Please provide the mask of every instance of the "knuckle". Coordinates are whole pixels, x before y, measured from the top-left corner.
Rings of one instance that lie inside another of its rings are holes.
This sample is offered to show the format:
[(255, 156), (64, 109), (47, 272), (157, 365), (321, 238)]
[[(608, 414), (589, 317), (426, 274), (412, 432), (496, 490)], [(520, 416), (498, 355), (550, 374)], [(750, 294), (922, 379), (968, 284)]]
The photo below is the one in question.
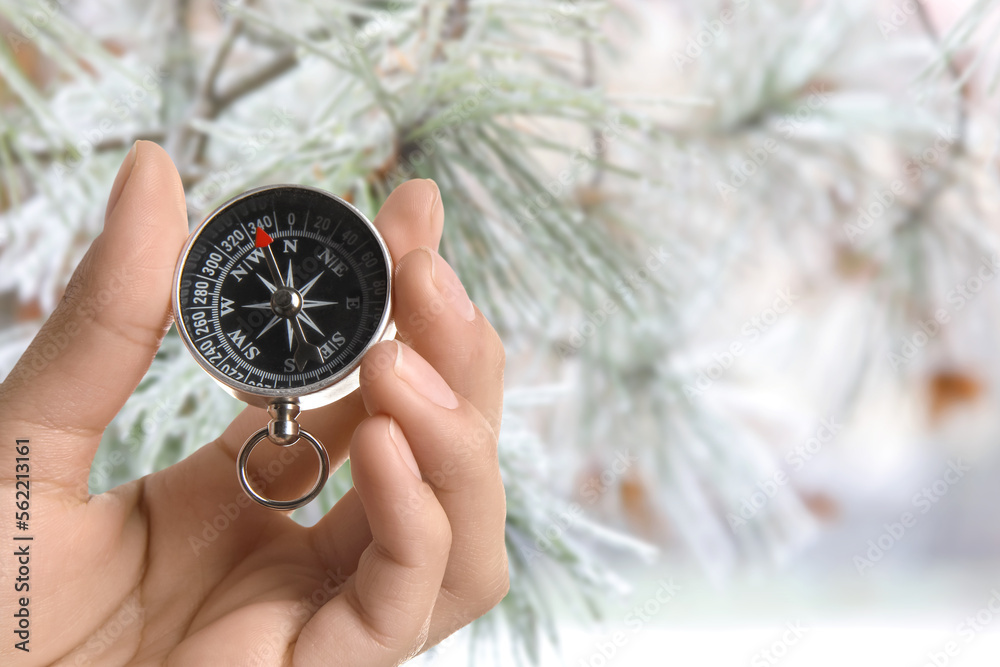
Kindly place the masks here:
[(469, 407), (467, 416), (461, 418), (427, 434), (428, 437), (444, 445), (438, 448), (432, 462), (422, 468), (424, 479), (433, 489), (450, 493), (465, 493), (470, 488), (503, 488), (498, 465), (498, 447), (496, 433), (486, 417)]
[(506, 364), (506, 354), (503, 342), (498, 333), (492, 326), (487, 323), (488, 331), (488, 344), (494, 351), (496, 364), (496, 368), (502, 372), (505, 368)]
[(470, 480), (481, 480), (495, 466), (488, 449), (477, 445), (480, 441), (472, 435), (462, 434), (448, 441), (455, 443), (446, 456), (439, 459), (436, 464), (424, 471), (425, 480), (435, 489), (447, 492), (463, 492), (467, 490)]
[(509, 591), (510, 585), (509, 575), (506, 566), (503, 570), (490, 579), (488, 583), (480, 587), (476, 593), (473, 607), (478, 616), (484, 615), (495, 607), (505, 598)]
[(435, 550), (438, 557), (442, 557), (446, 559), (450, 553), (453, 540), (453, 536), (450, 525), (445, 516), (440, 516), (433, 522), (429, 532), (429, 541)]
[(506, 596), (511, 588), (506, 550), (501, 546), (494, 564), (483, 567), (480, 576), (476, 576), (473, 582), (467, 581), (453, 587), (443, 586), (441, 593), (449, 602), (449, 606), (462, 611), (463, 616), (467, 617), (467, 623), (486, 614), (500, 603)]
[(379, 619), (370, 613), (356, 587), (352, 586), (345, 591), (344, 598), (351, 609), (362, 631), (371, 643), (381, 652), (390, 654), (398, 651), (401, 646), (400, 639), (392, 632), (386, 631)]
[(502, 584), (496, 589), (496, 595), (491, 606), (496, 606), (506, 597), (510, 590), (510, 582), (509, 575), (505, 573)]
[[(483, 326), (475, 344), (474, 365), (481, 370), (481, 382), (491, 384), (503, 381), (506, 365), (506, 352), (502, 340), (496, 330), (482, 319)], [(498, 415), (495, 421), (499, 422)]]
[(503, 567), (495, 579), (494, 585), (487, 590), (483, 596), (483, 603), (485, 606), (484, 613), (498, 605), (507, 595), (510, 589), (510, 579), (505, 556)]

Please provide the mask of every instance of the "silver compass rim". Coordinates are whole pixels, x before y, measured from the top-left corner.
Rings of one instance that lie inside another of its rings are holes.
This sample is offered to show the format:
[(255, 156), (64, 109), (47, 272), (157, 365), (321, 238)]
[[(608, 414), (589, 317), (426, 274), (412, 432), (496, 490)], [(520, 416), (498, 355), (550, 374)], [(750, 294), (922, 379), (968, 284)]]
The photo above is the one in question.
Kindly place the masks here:
[[(201, 368), (229, 394), (249, 405), (266, 409), (275, 399), (294, 399), (302, 410), (314, 409), (335, 402), (360, 387), (360, 366), (364, 357), (370, 349), (381, 342), (394, 338), (396, 334), (393, 312), (392, 296), (394, 265), (386, 242), (372, 222), (355, 206), (337, 195), (316, 187), (292, 184), (271, 184), (247, 190), (219, 205), (196, 227), (185, 242), (176, 265), (172, 285), (171, 305), (175, 324), (185, 347)], [(207, 362), (195, 346), (183, 324), (180, 301), (180, 283), (183, 270), (193, 245), (200, 235), (223, 210), (245, 199), (263, 192), (281, 189), (294, 189), (310, 191), (335, 200), (352, 212), (369, 228), (382, 252), (387, 270), (386, 281), (387, 301), (378, 328), (353, 362), (328, 378), (304, 387), (285, 389), (272, 389), (256, 387), (235, 381)]]

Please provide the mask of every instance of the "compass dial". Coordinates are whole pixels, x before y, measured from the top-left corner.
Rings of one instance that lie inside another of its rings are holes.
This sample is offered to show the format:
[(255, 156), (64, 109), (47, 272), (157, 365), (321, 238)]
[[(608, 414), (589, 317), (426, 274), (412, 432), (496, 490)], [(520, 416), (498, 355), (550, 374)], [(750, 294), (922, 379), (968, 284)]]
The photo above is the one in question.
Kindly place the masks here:
[(354, 371), (365, 351), (385, 335), (389, 319), (391, 260), (383, 239), (358, 210), (331, 194), (300, 186), (271, 186), (248, 192), (222, 206), (199, 227), (188, 243), (178, 269), (175, 293), (175, 316), (184, 341), (199, 363), (215, 378), (236, 392), (267, 397), (308, 395), (322, 390)]

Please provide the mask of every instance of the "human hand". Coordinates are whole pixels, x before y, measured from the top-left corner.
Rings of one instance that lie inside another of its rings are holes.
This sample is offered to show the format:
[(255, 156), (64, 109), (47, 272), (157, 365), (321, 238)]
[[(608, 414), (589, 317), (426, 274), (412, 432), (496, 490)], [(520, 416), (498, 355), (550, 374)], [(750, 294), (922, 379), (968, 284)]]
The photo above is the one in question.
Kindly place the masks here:
[[(502, 403), (504, 352), (499, 338), (436, 250), (444, 221), (438, 188), (430, 181), (407, 181), (390, 196), (375, 220), (395, 262), (394, 311), (400, 339), (376, 345), (362, 362), (361, 389), (333, 405), (300, 414), (299, 422), (325, 444), (335, 467), (350, 456), (354, 487), (313, 527), (302, 527), (284, 514), (248, 502), (236, 479), (235, 458), (244, 440), (268, 421), (265, 411), (248, 407), (217, 439), (174, 466), (93, 497), (88, 492), (89, 469), (103, 432), (145, 374), (171, 321), (168, 310), (172, 276), (187, 230), (183, 188), (168, 155), (155, 144), (139, 141), (126, 159), (112, 189), (104, 229), (76, 270), (63, 299), (0, 390), (0, 477), (6, 512), (14, 513), (16, 474), (30, 469), (30, 529), (17, 532), (12, 515), (4, 519), (2, 631), (9, 638), (0, 647), (0, 663), (31, 665), (208, 665), (383, 666), (400, 664), (491, 609), (505, 594), (509, 585), (504, 537), (505, 502), (496, 453)], [(266, 491), (274, 498), (295, 496), (315, 479), (315, 458), (301, 442), (290, 449), (258, 447), (249, 467), (282, 470)], [(29, 600), (30, 653), (15, 649), (11, 631), (22, 595)], [(11, 552), (25, 544), (29, 550), (30, 590), (14, 592), (18, 562)], [(199, 539), (216, 517), (233, 515), (211, 543)], [(15, 439), (30, 439), (28, 461), (18, 461)]]

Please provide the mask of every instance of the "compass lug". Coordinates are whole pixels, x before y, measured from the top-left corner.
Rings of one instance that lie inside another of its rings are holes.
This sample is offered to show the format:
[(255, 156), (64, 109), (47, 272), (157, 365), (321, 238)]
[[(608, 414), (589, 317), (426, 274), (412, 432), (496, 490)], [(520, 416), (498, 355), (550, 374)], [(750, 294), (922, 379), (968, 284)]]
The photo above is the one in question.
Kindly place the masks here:
[(273, 401), (268, 407), (268, 413), (271, 418), (268, 428), (268, 436), (271, 442), (280, 446), (288, 446), (294, 444), (299, 438), (299, 426), (296, 420), (300, 410), (297, 400), (282, 399)]

